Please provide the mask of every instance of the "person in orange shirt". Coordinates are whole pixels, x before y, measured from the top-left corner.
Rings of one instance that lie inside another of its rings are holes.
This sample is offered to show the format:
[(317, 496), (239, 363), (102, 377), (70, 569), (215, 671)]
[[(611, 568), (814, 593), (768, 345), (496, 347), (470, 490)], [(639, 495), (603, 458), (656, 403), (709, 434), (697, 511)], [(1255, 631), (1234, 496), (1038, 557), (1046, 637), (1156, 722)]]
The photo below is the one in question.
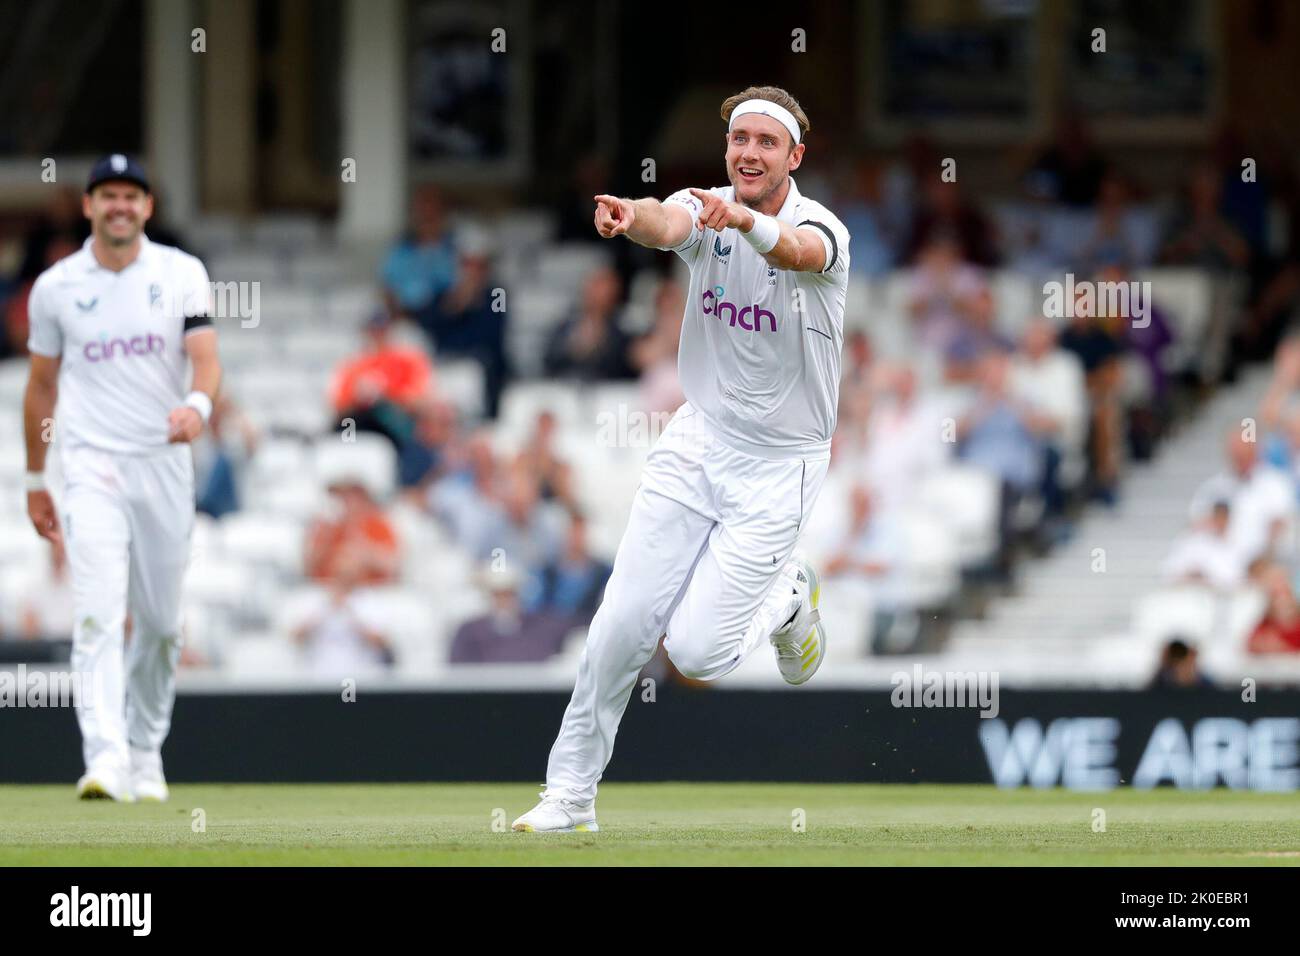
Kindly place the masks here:
[(400, 543), (396, 533), (379, 506), (360, 482), (341, 480), (329, 486), (333, 513), (316, 518), (308, 529), (304, 561), (307, 577), (325, 583), (337, 580), (344, 568), (353, 568), (350, 574), (359, 585), (378, 585), (392, 583), (399, 577)]
[(359, 430), (376, 431), (386, 435), (400, 448), (410, 435), (416, 405), (431, 393), (434, 378), (432, 363), (424, 351), (399, 345), (391, 338), (391, 320), (387, 312), (380, 310), (364, 324), (366, 347), (362, 352), (343, 362), (335, 371), (330, 391), (331, 404), (340, 419), (353, 418)]

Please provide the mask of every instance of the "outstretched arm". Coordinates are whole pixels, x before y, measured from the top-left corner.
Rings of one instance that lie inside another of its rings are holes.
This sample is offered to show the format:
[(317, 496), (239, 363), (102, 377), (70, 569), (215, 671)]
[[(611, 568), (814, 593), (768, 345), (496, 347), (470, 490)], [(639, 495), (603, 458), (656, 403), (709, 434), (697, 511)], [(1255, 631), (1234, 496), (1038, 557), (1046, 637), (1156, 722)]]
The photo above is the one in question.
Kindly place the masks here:
[(770, 216), (759, 217), (741, 203), (729, 202), (704, 190), (690, 189), (691, 193), (705, 205), (696, 222), (699, 229), (711, 228), (719, 232), (729, 228), (736, 228), (749, 240), (757, 239), (752, 231), (757, 227), (770, 233), (768, 239), (775, 238), (775, 243), (765, 250), (756, 245), (765, 260), (775, 268), (788, 271), (821, 272), (827, 268), (828, 250), (820, 229), (810, 226), (793, 227)]
[(597, 233), (605, 239), (623, 235), (640, 245), (659, 249), (672, 248), (681, 244), (691, 233), (691, 215), (679, 206), (664, 204), (653, 198), (630, 200), (603, 194), (595, 196), (596, 205), (594, 221)]

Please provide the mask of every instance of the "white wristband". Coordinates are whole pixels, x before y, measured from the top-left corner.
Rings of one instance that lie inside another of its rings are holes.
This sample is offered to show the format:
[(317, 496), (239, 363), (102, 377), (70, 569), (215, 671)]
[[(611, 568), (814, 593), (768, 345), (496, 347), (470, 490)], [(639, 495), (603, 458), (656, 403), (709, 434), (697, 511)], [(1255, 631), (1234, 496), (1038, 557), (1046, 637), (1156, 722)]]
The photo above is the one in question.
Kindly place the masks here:
[(780, 226), (778, 220), (771, 216), (751, 211), (754, 221), (753, 226), (749, 232), (741, 232), (742, 236), (761, 254), (765, 254), (775, 247), (780, 237)]
[(185, 400), (184, 404), (195, 409), (199, 414), (204, 424), (207, 425), (213, 409), (213, 404), (211, 398), (206, 394), (200, 391), (192, 391)]
[(37, 492), (47, 490), (44, 474), (41, 472), (35, 472), (27, 471), (25, 477), (25, 490), (28, 492)]

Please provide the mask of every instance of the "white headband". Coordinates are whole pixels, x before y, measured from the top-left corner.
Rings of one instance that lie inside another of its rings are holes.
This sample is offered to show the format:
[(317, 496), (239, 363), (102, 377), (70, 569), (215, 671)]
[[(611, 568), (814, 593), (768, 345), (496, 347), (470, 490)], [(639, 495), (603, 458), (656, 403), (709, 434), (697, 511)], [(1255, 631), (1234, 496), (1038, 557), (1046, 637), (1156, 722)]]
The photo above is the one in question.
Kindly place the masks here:
[(763, 99), (751, 99), (743, 102), (735, 108), (731, 114), (729, 121), (728, 132), (733, 127), (738, 117), (744, 114), (759, 114), (768, 116), (780, 122), (790, 133), (795, 144), (800, 142), (800, 127), (793, 114), (783, 107), (771, 101)]

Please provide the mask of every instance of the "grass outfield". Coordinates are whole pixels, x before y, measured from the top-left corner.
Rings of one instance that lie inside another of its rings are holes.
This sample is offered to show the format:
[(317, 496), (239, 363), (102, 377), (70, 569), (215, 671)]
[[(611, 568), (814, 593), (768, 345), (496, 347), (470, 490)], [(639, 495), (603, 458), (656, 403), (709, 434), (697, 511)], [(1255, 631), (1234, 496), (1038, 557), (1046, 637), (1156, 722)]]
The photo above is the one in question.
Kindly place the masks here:
[[(169, 804), (124, 805), (74, 800), (72, 786), (0, 786), (0, 865), (536, 865), (774, 864), (1293, 865), (1300, 863), (1300, 795), (1229, 792), (1117, 791), (1102, 794), (998, 790), (989, 786), (782, 784), (607, 784), (600, 789), (598, 834), (516, 834), (507, 829), (514, 817), (534, 804), (538, 788), (521, 784), (176, 785)], [(1106, 810), (1106, 832), (1093, 832), (1093, 808)], [(193, 809), (204, 810), (207, 832), (192, 832)], [(806, 814), (806, 833), (791, 831), (796, 807)], [(493, 831), (494, 808), (501, 808), (505, 832)]]

